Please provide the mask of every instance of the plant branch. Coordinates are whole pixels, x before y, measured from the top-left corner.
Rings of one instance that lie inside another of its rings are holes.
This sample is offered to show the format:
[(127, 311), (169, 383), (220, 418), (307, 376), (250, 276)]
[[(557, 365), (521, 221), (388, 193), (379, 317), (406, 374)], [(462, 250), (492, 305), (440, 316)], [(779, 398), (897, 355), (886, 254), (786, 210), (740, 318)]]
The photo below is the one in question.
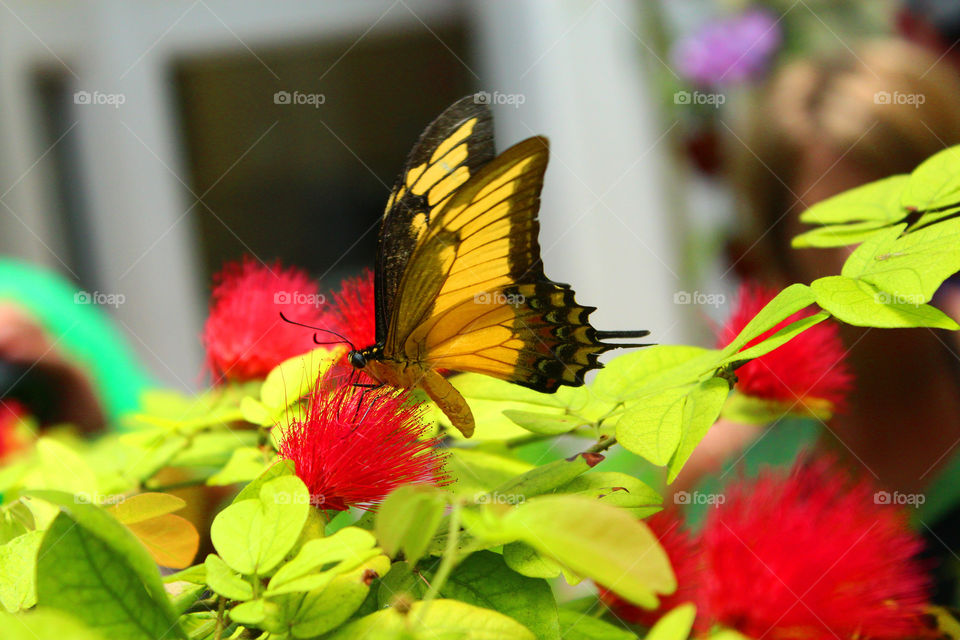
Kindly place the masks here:
[(449, 524), (448, 535), (442, 559), (437, 571), (434, 575), (429, 588), (423, 599), (423, 607), (421, 611), (421, 618), (425, 615), (426, 609), (431, 601), (438, 595), (441, 588), (445, 583), (457, 561), (457, 546), (459, 542), (461, 503), (453, 502)]

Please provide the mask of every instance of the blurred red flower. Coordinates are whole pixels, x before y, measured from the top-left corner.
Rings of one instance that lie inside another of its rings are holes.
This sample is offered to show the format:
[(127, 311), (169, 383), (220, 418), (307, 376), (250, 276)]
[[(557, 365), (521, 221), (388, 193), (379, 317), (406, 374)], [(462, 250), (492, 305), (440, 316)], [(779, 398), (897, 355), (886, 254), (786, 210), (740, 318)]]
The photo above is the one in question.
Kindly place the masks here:
[(377, 504), (393, 489), (403, 484), (424, 484), (445, 485), (450, 481), (444, 470), (445, 455), (437, 448), (438, 438), (423, 438), (426, 427), (420, 417), (420, 408), (410, 404), (408, 394), (389, 392), (364, 393), (356, 387), (320, 380), (309, 398), (303, 417), (291, 422), (280, 447), (280, 456), (294, 462), (296, 473), (309, 489), (312, 503), (320, 509), (344, 510), (352, 506), (369, 508)]
[[(332, 292), (331, 296), (332, 300), (321, 327), (335, 331), (346, 338), (358, 349), (372, 345), (376, 342), (375, 321), (375, 295), (374, 274), (372, 270), (366, 268), (360, 275), (343, 280), (339, 290)], [(335, 335), (328, 338), (334, 341)], [(322, 335), (318, 338), (324, 340)]]
[(263, 377), (284, 360), (309, 351), (315, 347), (310, 330), (282, 321), (281, 311), (288, 319), (320, 327), (323, 297), (319, 294), (317, 285), (304, 271), (294, 268), (285, 269), (277, 262), (265, 266), (246, 256), (242, 261), (229, 263), (215, 276), (209, 315), (202, 335), (207, 354), (207, 365), (219, 382), (225, 380), (249, 380)]
[(703, 629), (719, 623), (752, 637), (822, 640), (838, 638), (901, 638), (927, 636), (921, 615), (928, 602), (928, 580), (917, 556), (923, 545), (921, 539), (909, 529), (905, 515), (899, 507), (892, 506), (868, 479), (853, 479), (827, 459), (806, 464), (798, 463), (787, 478), (767, 471), (755, 479), (733, 482), (724, 493), (725, 501), (709, 511), (701, 537), (700, 552), (705, 566), (699, 584), (698, 625)]
[[(736, 390), (748, 396), (804, 408), (815, 414), (842, 411), (846, 408), (846, 398), (852, 387), (853, 379), (845, 360), (846, 353), (836, 324), (828, 319), (807, 329), (776, 349), (737, 368)], [(761, 309), (777, 295), (777, 290), (746, 282), (741, 286), (733, 314), (718, 332), (718, 348), (729, 344)], [(747, 344), (744, 349), (759, 343), (796, 320), (812, 315), (816, 311), (807, 309), (799, 311)]]
[(649, 627), (653, 625), (661, 616), (680, 604), (695, 601), (700, 569), (700, 552), (694, 536), (684, 528), (680, 514), (673, 510), (660, 512), (645, 520), (663, 547), (670, 561), (676, 577), (678, 588), (672, 595), (660, 597), (660, 607), (655, 610), (643, 609), (621, 599), (614, 593), (598, 585), (599, 597), (616, 617), (624, 621)]
[(19, 430), (21, 421), (29, 414), (27, 408), (15, 399), (0, 399), (0, 460), (17, 451), (22, 449), (27, 445), (23, 434)]

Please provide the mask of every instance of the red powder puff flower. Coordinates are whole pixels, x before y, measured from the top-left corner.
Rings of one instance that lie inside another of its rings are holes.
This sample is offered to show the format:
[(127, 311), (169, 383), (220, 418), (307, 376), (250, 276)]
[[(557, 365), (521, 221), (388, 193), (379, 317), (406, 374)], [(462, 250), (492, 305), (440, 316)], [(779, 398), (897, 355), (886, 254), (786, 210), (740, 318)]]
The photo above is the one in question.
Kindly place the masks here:
[[(791, 406), (798, 406), (814, 414), (831, 413), (844, 410), (847, 396), (852, 386), (852, 377), (845, 360), (846, 355), (837, 325), (830, 319), (809, 328), (778, 348), (738, 368), (736, 390), (748, 396)], [(745, 283), (740, 289), (733, 314), (719, 332), (718, 346), (723, 347), (729, 344), (756, 314), (777, 295), (777, 291), (754, 284)], [(794, 321), (812, 315), (815, 311), (808, 309), (799, 311), (747, 344), (744, 348), (758, 344)]]
[(321, 327), (335, 331), (346, 338), (359, 349), (372, 345), (376, 342), (375, 323), (375, 312), (374, 275), (372, 270), (366, 268), (360, 275), (343, 281), (339, 290), (331, 294), (332, 300)]
[(903, 510), (890, 504), (867, 479), (853, 479), (827, 459), (807, 464), (799, 463), (787, 478), (766, 471), (756, 479), (736, 481), (724, 492), (725, 501), (709, 512), (701, 537), (700, 551), (704, 563), (698, 606), (698, 624), (703, 629), (719, 623), (754, 638), (819, 640), (856, 638), (885, 639), (927, 636), (921, 615), (928, 602), (928, 580), (917, 557), (923, 545), (921, 539), (909, 530)]
[(697, 542), (692, 534), (683, 528), (679, 513), (672, 511), (661, 511), (644, 521), (657, 537), (671, 563), (677, 580), (678, 588), (673, 594), (660, 597), (660, 607), (655, 610), (643, 609), (621, 599), (617, 595), (603, 587), (598, 588), (600, 598), (615, 616), (624, 621), (648, 627), (652, 626), (661, 616), (680, 604), (695, 601), (697, 583), (700, 570), (700, 553)]
[(219, 380), (249, 380), (263, 377), (284, 360), (306, 352), (315, 347), (309, 330), (283, 321), (280, 314), (294, 321), (317, 326), (323, 315), (319, 306), (323, 301), (316, 285), (305, 272), (295, 268), (283, 269), (278, 262), (266, 267), (245, 256), (242, 262), (230, 262), (215, 276), (210, 311), (202, 336), (207, 353), (207, 366)]
[(312, 503), (320, 509), (344, 510), (352, 506), (371, 508), (399, 485), (421, 483), (441, 486), (450, 482), (443, 469), (445, 457), (436, 447), (438, 439), (422, 437), (426, 428), (420, 417), (419, 408), (408, 403), (408, 394), (389, 392), (363, 394), (361, 390), (350, 385), (332, 385), (327, 381), (319, 381), (308, 401), (304, 417), (292, 421), (280, 447), (280, 456), (294, 462), (296, 473), (309, 489)]
[(21, 422), (29, 412), (19, 401), (12, 399), (0, 400), (0, 460), (26, 447), (26, 441), (23, 435), (19, 430)]

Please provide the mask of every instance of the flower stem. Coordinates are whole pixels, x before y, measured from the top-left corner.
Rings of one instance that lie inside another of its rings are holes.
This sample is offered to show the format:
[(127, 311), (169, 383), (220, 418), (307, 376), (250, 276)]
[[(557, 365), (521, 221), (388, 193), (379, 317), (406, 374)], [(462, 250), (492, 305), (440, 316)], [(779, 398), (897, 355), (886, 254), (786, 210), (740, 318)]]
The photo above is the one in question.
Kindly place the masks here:
[(434, 575), (429, 588), (423, 599), (423, 603), (420, 613), (420, 619), (424, 617), (429, 604), (438, 594), (456, 564), (458, 555), (457, 548), (459, 541), (461, 503), (454, 502), (451, 510), (447, 540), (442, 559), (437, 571)]
[(221, 640), (225, 625), (224, 617), (226, 600), (223, 596), (219, 596), (219, 602), (214, 640)]

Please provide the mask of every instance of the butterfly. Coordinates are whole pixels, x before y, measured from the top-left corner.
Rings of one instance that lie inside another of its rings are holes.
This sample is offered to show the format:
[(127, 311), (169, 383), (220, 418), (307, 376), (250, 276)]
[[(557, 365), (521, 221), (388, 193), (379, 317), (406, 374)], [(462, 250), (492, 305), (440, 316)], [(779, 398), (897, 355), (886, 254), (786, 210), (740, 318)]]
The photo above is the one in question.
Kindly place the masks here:
[(496, 156), (491, 111), (471, 95), (452, 104), (426, 129), (414, 147), (388, 199), (379, 234), (375, 270), (375, 345), (349, 351), (348, 360), (355, 369), (365, 371), (377, 384), (400, 388), (422, 388), (466, 438), (471, 436), (476, 425), (467, 402), (439, 370), (482, 373), (550, 394), (563, 385), (580, 386), (587, 370), (599, 368), (598, 355), (612, 348), (645, 346), (603, 342), (611, 338), (640, 338), (648, 331), (597, 331), (587, 320), (594, 308), (577, 304), (571, 286), (548, 280), (543, 271), (538, 240), (540, 195), (548, 159), (548, 141), (542, 137), (528, 138)]

